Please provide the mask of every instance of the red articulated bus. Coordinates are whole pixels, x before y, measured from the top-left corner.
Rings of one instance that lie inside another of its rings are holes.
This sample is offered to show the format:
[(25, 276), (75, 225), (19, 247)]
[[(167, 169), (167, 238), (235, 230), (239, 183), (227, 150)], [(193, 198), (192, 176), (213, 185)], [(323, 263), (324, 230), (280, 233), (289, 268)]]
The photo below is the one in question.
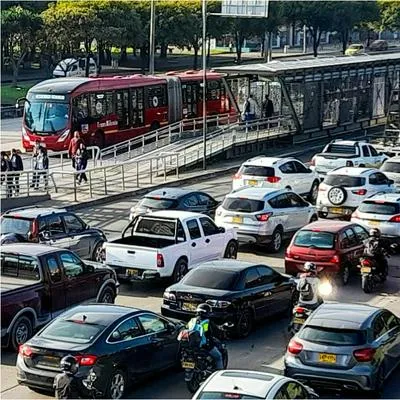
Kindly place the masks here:
[[(79, 130), (86, 145), (95, 145), (101, 148), (135, 137), (183, 119), (190, 119), (202, 116), (202, 71), (187, 71), (185, 72), (169, 72), (164, 75), (152, 76), (135, 75), (94, 78), (60, 78), (43, 81), (30, 89), (26, 99), (22, 127), (22, 141), (24, 149), (31, 150), (35, 141), (40, 140), (49, 150), (58, 151), (67, 150), (74, 131)], [(207, 71), (207, 115), (213, 115), (230, 113), (235, 114), (235, 110), (226, 93), (221, 74)]]

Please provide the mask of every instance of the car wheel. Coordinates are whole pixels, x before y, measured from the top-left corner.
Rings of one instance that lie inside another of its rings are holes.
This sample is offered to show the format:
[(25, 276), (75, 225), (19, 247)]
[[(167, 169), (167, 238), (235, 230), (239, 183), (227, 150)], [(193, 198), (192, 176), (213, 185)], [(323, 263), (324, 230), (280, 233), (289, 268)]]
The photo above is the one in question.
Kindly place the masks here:
[(99, 298), (99, 303), (115, 304), (114, 303), (115, 299), (115, 294), (111, 287), (106, 287), (101, 294)]
[(184, 259), (179, 259), (176, 265), (175, 266), (173, 274), (173, 282), (176, 283), (178, 282), (187, 274), (188, 270), (188, 265), (186, 260)]
[(92, 254), (92, 261), (101, 262), (103, 262), (105, 258), (105, 255), (103, 247), (104, 242), (102, 241), (101, 240), (95, 247)]
[(318, 195), (319, 182), (317, 181), (318, 180), (314, 181), (310, 190), (310, 192), (308, 198), (311, 203), (314, 204), (316, 203)]
[(341, 269), (338, 276), (338, 283), (340, 286), (344, 286), (347, 285), (350, 277), (350, 269), (348, 265), (344, 265)]
[(271, 241), (269, 245), (269, 248), (271, 252), (275, 253), (279, 252), (282, 246), (283, 236), (282, 230), (278, 228), (277, 227), (273, 233)]
[(110, 378), (108, 386), (106, 390), (106, 394), (105, 398), (114, 399), (118, 399), (122, 398), (125, 392), (126, 388), (126, 377), (124, 372), (120, 370), (115, 370), (117, 371), (113, 372)]
[(14, 324), (11, 330), (10, 336), (11, 340), (11, 348), (17, 351), (20, 345), (24, 343), (32, 336), (33, 332), (33, 328), (31, 320), (25, 316), (20, 316)]
[(251, 310), (247, 309), (241, 313), (238, 319), (236, 329), (236, 333), (238, 337), (243, 338), (247, 337), (251, 332), (253, 328), (253, 314)]
[(233, 241), (230, 241), (227, 246), (224, 254), (224, 258), (236, 259), (237, 258), (238, 246), (237, 242)]

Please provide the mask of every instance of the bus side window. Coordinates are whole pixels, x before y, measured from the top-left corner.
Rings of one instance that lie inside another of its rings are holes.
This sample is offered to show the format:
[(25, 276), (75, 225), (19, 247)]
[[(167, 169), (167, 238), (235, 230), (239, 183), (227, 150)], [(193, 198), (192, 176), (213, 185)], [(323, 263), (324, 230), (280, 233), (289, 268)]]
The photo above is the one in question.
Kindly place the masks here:
[(129, 94), (128, 90), (122, 90), (116, 92), (116, 114), (118, 115), (119, 127), (120, 128), (127, 128), (129, 125)]
[(148, 88), (147, 91), (148, 95), (147, 97), (148, 105), (147, 103), (148, 108), (152, 108), (163, 107), (168, 105), (166, 89), (166, 85), (156, 85), (158, 86), (153, 86)]
[(87, 95), (81, 94), (83, 95), (81, 95), (74, 99), (73, 115), (74, 119), (79, 123), (86, 122), (87, 119), (89, 114), (88, 100)]

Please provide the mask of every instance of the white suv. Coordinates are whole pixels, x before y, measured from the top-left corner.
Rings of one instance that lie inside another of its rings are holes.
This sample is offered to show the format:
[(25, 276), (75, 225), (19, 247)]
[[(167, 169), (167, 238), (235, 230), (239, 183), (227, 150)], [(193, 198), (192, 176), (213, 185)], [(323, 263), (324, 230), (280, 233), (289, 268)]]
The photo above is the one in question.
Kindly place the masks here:
[(235, 191), (227, 195), (221, 205), (217, 208), (215, 221), (218, 226), (229, 228), (234, 228), (237, 232), (239, 242), (246, 243), (268, 243), (271, 251), (278, 252), (282, 245), (283, 237), (292, 235), (299, 229), (311, 222), (318, 220), (317, 216), (316, 207), (305, 201), (298, 195), (292, 191), (281, 189), (245, 187)]
[(314, 204), (318, 193), (318, 187), (320, 180), (317, 173), (308, 168), (301, 162), (293, 158), (277, 158), (261, 156), (250, 159), (243, 163), (234, 177), (232, 186), (233, 190), (246, 186), (280, 189), (287, 188), (305, 197)]
[(394, 192), (395, 188), (392, 180), (388, 179), (382, 172), (377, 169), (370, 168), (348, 167), (342, 167), (329, 172), (324, 180), (319, 187), (317, 202), (317, 208), (320, 217), (333, 217), (344, 216), (350, 217), (353, 211), (360, 205), (363, 200), (372, 196), (378, 193), (387, 193)]

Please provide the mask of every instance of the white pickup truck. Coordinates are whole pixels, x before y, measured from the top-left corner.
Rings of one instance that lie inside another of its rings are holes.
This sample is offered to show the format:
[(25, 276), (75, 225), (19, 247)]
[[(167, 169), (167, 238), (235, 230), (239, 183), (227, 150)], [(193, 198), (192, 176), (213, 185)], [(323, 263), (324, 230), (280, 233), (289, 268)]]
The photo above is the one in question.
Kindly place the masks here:
[(376, 149), (370, 144), (364, 141), (334, 140), (325, 147), (321, 153), (317, 154), (312, 158), (310, 168), (316, 171), (321, 178), (324, 178), (328, 171), (341, 167), (372, 167), (379, 168), (384, 161), (390, 157), (382, 153), (378, 153)]
[(115, 269), (120, 280), (137, 280), (172, 277), (174, 282), (178, 282), (190, 269), (203, 262), (223, 258), (236, 258), (238, 247), (236, 232), (232, 229), (227, 229), (216, 226), (212, 219), (202, 214), (183, 211), (159, 211), (147, 215), (139, 216), (133, 219), (124, 230), (120, 239), (104, 242), (105, 256), (105, 263)]

